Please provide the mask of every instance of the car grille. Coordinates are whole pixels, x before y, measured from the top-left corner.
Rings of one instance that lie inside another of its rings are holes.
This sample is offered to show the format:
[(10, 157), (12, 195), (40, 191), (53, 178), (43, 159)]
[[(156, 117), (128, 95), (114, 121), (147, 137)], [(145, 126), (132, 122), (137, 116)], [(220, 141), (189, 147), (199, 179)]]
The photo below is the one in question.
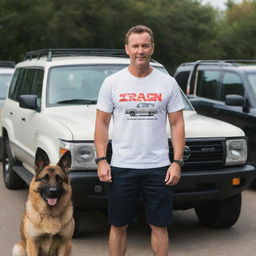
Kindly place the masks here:
[[(222, 168), (225, 164), (226, 153), (225, 146), (225, 140), (221, 138), (216, 139), (216, 138), (209, 139), (209, 138), (206, 139), (203, 138), (199, 139), (186, 139), (186, 146), (189, 147), (190, 155), (188, 159), (184, 161), (184, 165), (183, 170), (189, 170), (193, 169), (200, 170), (211, 169)], [(109, 162), (111, 161), (112, 151), (112, 147), (110, 142), (107, 149), (107, 157)], [(170, 158), (172, 161), (173, 157), (173, 151), (172, 147), (171, 140), (169, 140)]]
[[(184, 168), (182, 169), (186, 169), (188, 170), (196, 167), (198, 171), (199, 170), (207, 168), (210, 169), (222, 168), (224, 166), (226, 158), (225, 144), (225, 140), (223, 139), (219, 139), (213, 138), (209, 140), (209, 138), (205, 139), (187, 139), (186, 142), (186, 146), (189, 147), (190, 151), (190, 155), (188, 159), (186, 160), (185, 158), (186, 154), (184, 154)], [(170, 154), (170, 158), (172, 161), (173, 157), (173, 150), (171, 145), (171, 141), (169, 141)]]

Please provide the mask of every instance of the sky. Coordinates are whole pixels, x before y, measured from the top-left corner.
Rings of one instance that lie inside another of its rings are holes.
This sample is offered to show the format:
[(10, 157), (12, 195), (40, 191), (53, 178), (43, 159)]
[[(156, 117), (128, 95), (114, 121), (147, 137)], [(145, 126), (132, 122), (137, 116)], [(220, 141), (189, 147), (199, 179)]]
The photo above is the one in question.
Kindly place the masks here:
[[(218, 8), (222, 10), (226, 9), (225, 8), (225, 4), (226, 0), (202, 0), (202, 3), (206, 4), (207, 3), (211, 4), (213, 7)], [(235, 3), (239, 3), (243, 1), (241, 0), (235, 0)]]

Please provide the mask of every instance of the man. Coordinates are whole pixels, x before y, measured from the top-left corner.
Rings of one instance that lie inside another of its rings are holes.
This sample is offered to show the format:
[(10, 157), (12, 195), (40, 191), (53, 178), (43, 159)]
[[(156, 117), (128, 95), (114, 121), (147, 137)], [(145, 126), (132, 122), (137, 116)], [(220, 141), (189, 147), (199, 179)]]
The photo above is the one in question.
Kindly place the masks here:
[[(130, 66), (106, 78), (100, 90), (97, 107), (97, 112), (95, 132), (95, 141), (97, 157), (98, 175), (101, 182), (110, 182), (109, 207), (109, 219), (111, 226), (109, 240), (110, 256), (125, 256), (127, 244), (127, 227), (135, 220), (135, 204), (139, 193), (143, 194), (147, 222), (151, 228), (151, 244), (154, 255), (159, 256), (168, 256), (169, 241), (167, 227), (172, 221), (172, 193), (171, 186), (176, 185), (180, 180), (185, 137), (184, 132), (184, 123), (182, 110), (184, 107), (177, 83), (172, 77), (150, 66), (150, 60), (154, 50), (153, 32), (147, 26), (137, 25), (129, 30), (126, 35), (125, 49), (130, 58)], [(110, 120), (113, 114), (113, 136), (112, 143), (113, 153), (110, 167), (106, 159), (106, 150), (108, 142), (108, 131)], [(167, 115), (169, 120), (174, 154), (174, 160), (170, 165), (166, 127)], [(144, 112), (135, 112), (135, 108), (142, 108)]]

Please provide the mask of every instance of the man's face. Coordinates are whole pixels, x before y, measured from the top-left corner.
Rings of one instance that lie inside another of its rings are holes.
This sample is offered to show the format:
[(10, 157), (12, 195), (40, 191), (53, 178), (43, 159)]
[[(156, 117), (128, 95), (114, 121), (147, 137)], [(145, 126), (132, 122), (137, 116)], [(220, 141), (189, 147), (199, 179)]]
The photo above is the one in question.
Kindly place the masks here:
[(130, 65), (138, 69), (142, 69), (149, 66), (150, 59), (152, 54), (153, 54), (154, 46), (152, 42), (151, 43), (151, 38), (149, 34), (146, 32), (142, 32), (144, 33), (133, 33), (129, 36), (128, 41), (128, 42), (125, 46), (126, 52), (129, 56), (131, 61)]

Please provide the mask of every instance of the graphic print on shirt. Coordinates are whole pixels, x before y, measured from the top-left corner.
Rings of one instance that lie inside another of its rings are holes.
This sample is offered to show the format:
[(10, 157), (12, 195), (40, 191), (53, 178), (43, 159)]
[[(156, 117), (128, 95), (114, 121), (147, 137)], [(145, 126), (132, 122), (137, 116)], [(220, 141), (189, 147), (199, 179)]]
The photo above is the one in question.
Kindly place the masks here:
[[(157, 118), (156, 117), (152, 118), (157, 112), (158, 112), (156, 107), (154, 103), (151, 102), (161, 102), (162, 100), (162, 93), (145, 93), (147, 94), (141, 93), (124, 93), (119, 95), (119, 102), (125, 102), (129, 102), (129, 107), (125, 109), (125, 114), (129, 115), (132, 118), (127, 118), (127, 120), (157, 120)], [(131, 102), (136, 102), (136, 104), (134, 104), (131, 108)], [(150, 117), (152, 117), (150, 118), (142, 118), (138, 116)]]

